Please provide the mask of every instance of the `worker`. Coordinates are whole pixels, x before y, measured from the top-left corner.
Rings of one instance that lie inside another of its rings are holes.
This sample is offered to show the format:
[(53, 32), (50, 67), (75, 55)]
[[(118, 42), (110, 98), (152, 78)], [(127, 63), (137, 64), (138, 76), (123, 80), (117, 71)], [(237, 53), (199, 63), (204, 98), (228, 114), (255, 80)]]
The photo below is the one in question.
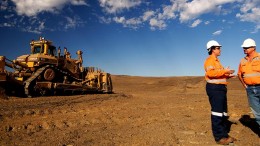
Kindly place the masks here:
[(242, 84), (246, 90), (250, 107), (255, 117), (255, 120), (258, 125), (257, 129), (256, 130), (260, 131), (260, 54), (256, 52), (256, 44), (254, 40), (250, 38), (249, 38), (245, 40), (244, 41), (241, 47), (243, 48), (244, 54), (246, 54), (246, 56), (245, 57), (241, 59), (238, 70), (238, 76)]
[(70, 59), (71, 57), (71, 55), (69, 51), (67, 51), (65, 57), (66, 59)]
[(66, 56), (68, 51), (66, 47), (64, 47), (64, 58), (67, 58), (67, 56)]
[(209, 98), (209, 100), (211, 107), (211, 120), (212, 132), (215, 140), (217, 144), (226, 145), (230, 144), (228, 143), (233, 143), (236, 139), (228, 135), (229, 131), (228, 123), (227, 104), (227, 79), (234, 77), (234, 70), (229, 69), (229, 67), (225, 68), (221, 65), (220, 61), (217, 57), (221, 55), (221, 47), (222, 47), (217, 41), (213, 40), (211, 40), (206, 45), (209, 56), (208, 57), (205, 61), (204, 63), (205, 75), (205, 79), (207, 83), (206, 86), (206, 91)]
[(76, 53), (78, 56), (78, 60), (74, 63), (78, 64), (78, 66), (81, 72), (83, 72), (83, 68), (82, 65), (83, 61), (82, 56), (83, 52), (80, 50), (79, 49)]

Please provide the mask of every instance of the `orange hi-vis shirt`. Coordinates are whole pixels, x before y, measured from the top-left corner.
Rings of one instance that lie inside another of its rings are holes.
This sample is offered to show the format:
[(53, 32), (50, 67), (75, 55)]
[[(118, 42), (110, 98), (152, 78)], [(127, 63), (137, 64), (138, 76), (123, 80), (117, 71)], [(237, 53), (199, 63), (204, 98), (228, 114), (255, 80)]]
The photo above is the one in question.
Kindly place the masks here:
[(244, 82), (248, 85), (253, 85), (260, 84), (260, 54), (256, 52), (255, 53), (253, 59), (250, 61), (248, 57), (245, 57), (241, 59), (238, 70), (238, 75), (242, 75), (240, 76), (242, 77)]
[(225, 70), (223, 66), (221, 64), (219, 60), (219, 59), (212, 55), (210, 55), (205, 61), (204, 65), (205, 73), (205, 79), (208, 83), (219, 84), (223, 84), (227, 85), (228, 84), (227, 79), (228, 75), (225, 75)]

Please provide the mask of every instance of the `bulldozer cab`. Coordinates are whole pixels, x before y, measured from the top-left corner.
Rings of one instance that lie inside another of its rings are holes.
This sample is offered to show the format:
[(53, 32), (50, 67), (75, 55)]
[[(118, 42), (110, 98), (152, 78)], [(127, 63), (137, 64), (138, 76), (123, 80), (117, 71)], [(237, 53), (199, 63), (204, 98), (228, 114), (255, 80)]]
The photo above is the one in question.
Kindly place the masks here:
[(46, 55), (55, 56), (56, 54), (56, 47), (52, 45), (52, 42), (44, 39), (45, 38), (40, 38), (40, 40), (38, 41), (31, 41), (30, 46), (31, 44), (31, 54), (42, 54)]

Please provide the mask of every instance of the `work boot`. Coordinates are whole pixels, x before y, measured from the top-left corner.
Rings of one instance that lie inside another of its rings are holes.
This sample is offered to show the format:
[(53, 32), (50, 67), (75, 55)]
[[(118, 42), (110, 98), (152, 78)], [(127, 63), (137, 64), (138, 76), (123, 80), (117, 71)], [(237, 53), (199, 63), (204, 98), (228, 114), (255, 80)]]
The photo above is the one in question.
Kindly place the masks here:
[(237, 141), (237, 139), (233, 137), (229, 136), (228, 137), (227, 139), (230, 141), (231, 141), (231, 143), (235, 141)]
[[(231, 143), (231, 139), (225, 138), (221, 138), (220, 140), (216, 142), (217, 144), (224, 145), (229, 145), (227, 144)], [(233, 142), (233, 141), (232, 140), (232, 142)]]

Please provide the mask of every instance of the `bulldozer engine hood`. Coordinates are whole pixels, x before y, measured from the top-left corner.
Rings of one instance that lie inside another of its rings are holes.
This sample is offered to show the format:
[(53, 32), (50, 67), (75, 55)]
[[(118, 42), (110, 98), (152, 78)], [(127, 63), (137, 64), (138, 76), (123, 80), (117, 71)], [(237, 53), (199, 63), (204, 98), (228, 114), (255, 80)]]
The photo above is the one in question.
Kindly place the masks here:
[(16, 61), (21, 62), (26, 62), (27, 58), (31, 55), (23, 55), (18, 57), (17, 57)]
[(25, 64), (29, 67), (31, 67), (40, 66), (40, 65), (48, 63), (49, 64), (55, 64), (57, 61), (57, 59), (53, 56), (41, 54), (33, 54), (29, 55), (24, 55), (20, 56), (15, 60), (23, 64)]

